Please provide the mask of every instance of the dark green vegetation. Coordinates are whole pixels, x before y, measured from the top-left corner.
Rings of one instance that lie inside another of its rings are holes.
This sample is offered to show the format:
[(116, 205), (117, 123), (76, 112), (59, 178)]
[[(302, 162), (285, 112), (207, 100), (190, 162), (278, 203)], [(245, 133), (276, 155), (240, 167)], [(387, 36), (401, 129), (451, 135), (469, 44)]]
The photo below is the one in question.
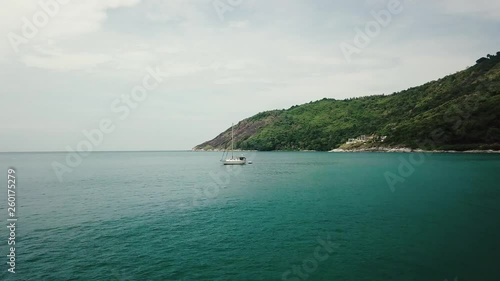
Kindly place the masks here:
[[(241, 121), (235, 127), (235, 148), (251, 150), (315, 150), (324, 151), (339, 147), (349, 139), (362, 135), (384, 135), (388, 138), (382, 143), (374, 143), (369, 145), (391, 147), (402, 146), (411, 148), (467, 150), (472, 149), (500, 149), (500, 73), (500, 52), (497, 53), (478, 60), (475, 65), (467, 69), (434, 81), (390, 95), (371, 96), (344, 100), (324, 99), (283, 110), (276, 110), (263, 112)], [(213, 139), (199, 145), (194, 149), (224, 149), (230, 142), (230, 128)]]

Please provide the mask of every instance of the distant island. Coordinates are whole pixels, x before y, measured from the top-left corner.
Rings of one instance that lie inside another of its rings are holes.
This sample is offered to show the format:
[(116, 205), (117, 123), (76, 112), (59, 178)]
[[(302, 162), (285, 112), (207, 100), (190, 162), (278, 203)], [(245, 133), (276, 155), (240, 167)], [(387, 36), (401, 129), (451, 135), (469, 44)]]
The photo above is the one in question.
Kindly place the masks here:
[[(475, 65), (467, 69), (426, 84), (388, 95), (381, 95), (339, 100), (325, 98), (317, 101), (281, 110), (273, 110), (259, 113), (234, 125), (235, 149), (267, 151), (280, 150), (298, 151), (303, 150), (326, 151), (402, 151), (425, 150), (452, 151), (496, 151), (500, 149), (500, 51), (494, 55), (488, 55), (477, 60)], [(231, 130), (229, 128), (213, 139), (197, 145), (192, 149), (205, 151), (220, 150), (227, 148), (231, 140)]]

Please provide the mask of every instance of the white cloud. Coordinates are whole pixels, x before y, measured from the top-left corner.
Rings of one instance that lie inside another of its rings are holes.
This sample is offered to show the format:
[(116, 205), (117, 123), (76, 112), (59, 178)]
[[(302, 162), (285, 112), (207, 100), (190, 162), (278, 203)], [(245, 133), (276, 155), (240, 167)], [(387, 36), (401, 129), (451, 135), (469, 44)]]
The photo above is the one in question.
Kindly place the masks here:
[[(11, 1), (4, 3), (0, 13), (1, 22), (0, 27), (0, 34), (13, 34), (25, 38), (25, 42), (16, 46), (16, 49), (21, 49), (23, 52), (30, 49), (33, 45), (45, 44), (50, 40), (55, 40), (64, 39), (69, 40), (76, 38), (82, 34), (99, 31), (102, 25), (107, 18), (107, 13), (109, 9), (114, 9), (122, 7), (131, 7), (139, 3), (141, 0), (88, 0), (84, 1), (70, 0), (68, 3), (62, 4), (54, 0), (48, 1)], [(7, 40), (0, 42), (0, 59), (5, 59), (6, 56), (14, 54), (14, 49), (10, 40), (6, 35)], [(36, 23), (45, 17), (47, 19), (40, 24)], [(43, 6), (39, 3), (50, 3)]]
[[(27, 141), (10, 142), (14, 150), (35, 149), (59, 150), (65, 141), (75, 137), (72, 132), (56, 128), (79, 128), (91, 123), (89, 117), (109, 110), (109, 101), (126, 93), (141, 79), (147, 67), (160, 67), (167, 78), (124, 126), (151, 135), (151, 149), (187, 148), (218, 133), (217, 128), (227, 127), (228, 117), (237, 120), (264, 110), (282, 108), (326, 97), (339, 98), (393, 92), (431, 80), (461, 69), (487, 53), (495, 52), (500, 42), (500, 36), (490, 21), (498, 12), (498, 4), (481, 0), (484, 7), (474, 2), (425, 0), (409, 7), (349, 64), (338, 48), (340, 41), (354, 37), (354, 28), (371, 16), (370, 12), (388, 1), (375, 0), (310, 2), (297, 0), (269, 2), (247, 0), (225, 15), (225, 21), (221, 22), (210, 0), (127, 0), (123, 1), (71, 0), (19, 54), (14, 54), (7, 40), (0, 41), (0, 81), (9, 102), (0, 104), (0, 119), (9, 119), (10, 104), (22, 105), (26, 99), (36, 99), (37, 107), (23, 109), (33, 114), (22, 114), (15, 120), (20, 127), (32, 128), (41, 123), (48, 124), (46, 140), (55, 139), (59, 141), (35, 144)], [(37, 1), (7, 1), (0, 12), (0, 32), (5, 35), (9, 32), (20, 32), (22, 16), (30, 18), (37, 9)], [(103, 149), (133, 148), (136, 143), (141, 143), (140, 137), (124, 131)], [(457, 27), (456, 22), (463, 19), (472, 23), (467, 31)], [(172, 132), (191, 137), (173, 142)], [(197, 117), (196, 125), (189, 119), (194, 113)], [(28, 140), (41, 134), (33, 130)], [(78, 105), (78, 110), (69, 110), (73, 105)]]
[(230, 28), (245, 28), (249, 26), (249, 24), (248, 20), (243, 20), (241, 21), (230, 21), (228, 25), (229, 25)]
[(175, 22), (179, 23), (184, 22), (198, 22), (203, 21), (206, 17), (206, 15), (202, 13), (201, 9), (199, 7), (202, 5), (209, 5), (210, 1), (208, 0), (187, 1), (185, 0), (171, 0), (167, 1), (159, 0), (150, 0), (144, 3), (147, 7), (146, 14), (146, 18), (150, 20), (164, 23)]
[(321, 57), (317, 55), (309, 55), (305, 54), (307, 55), (302, 55), (290, 56), (289, 59), (290, 61), (298, 63), (306, 64), (319, 65), (317, 66), (324, 65), (329, 65), (331, 66), (345, 64), (346, 62), (347, 61), (343, 58), (333, 57), (330, 56), (326, 57)]
[(213, 67), (209, 65), (207, 66), (195, 63), (178, 63), (180, 64), (173, 63), (169, 63), (162, 66), (161, 65), (161, 69), (163, 69), (164, 77), (176, 77), (190, 75), (203, 71), (213, 69)]
[(250, 67), (255, 66), (253, 67), (257, 67), (262, 64), (260, 63), (255, 59), (251, 59), (247, 58), (246, 59), (242, 58), (243, 59), (234, 59), (230, 61), (229, 61), (224, 65), (225, 69), (233, 71), (236, 70), (241, 70)]
[(41, 35), (49, 38), (68, 37), (73, 37), (83, 33), (95, 32), (99, 30), (104, 22), (107, 18), (107, 13), (109, 9), (114, 9), (122, 7), (131, 7), (139, 3), (141, 0), (88, 0), (84, 1), (72, 0), (67, 4), (61, 7), (59, 13), (56, 14), (46, 28), (42, 30)]
[(224, 78), (215, 80), (214, 83), (215, 84), (223, 85), (227, 84), (231, 84), (240, 83), (246, 80), (240, 77), (227, 77), (229, 78)]
[(472, 1), (468, 0), (442, 0), (440, 1), (434, 1), (432, 2), (446, 13), (451, 14), (457, 14), (465, 16), (469, 16), (478, 17), (490, 20), (496, 21), (500, 21), (500, 1), (482, 0), (476, 0)]
[(75, 54), (57, 54), (51, 55), (44, 57), (36, 55), (29, 55), (23, 56), (22, 61), (29, 67), (34, 67), (41, 68), (49, 70), (53, 70), (64, 71), (73, 70), (90, 69), (99, 65), (100, 64), (108, 62), (112, 59), (110, 56), (100, 54), (79, 53)]

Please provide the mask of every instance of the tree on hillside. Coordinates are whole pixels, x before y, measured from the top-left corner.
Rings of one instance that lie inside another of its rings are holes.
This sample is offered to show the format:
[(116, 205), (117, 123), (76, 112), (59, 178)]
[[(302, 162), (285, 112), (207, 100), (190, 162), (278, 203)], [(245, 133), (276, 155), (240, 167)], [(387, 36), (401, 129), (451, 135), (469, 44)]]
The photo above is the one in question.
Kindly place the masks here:
[(487, 58), (483, 57), (482, 57), (476, 61), (476, 64), (479, 64), (483, 62), (489, 60)]

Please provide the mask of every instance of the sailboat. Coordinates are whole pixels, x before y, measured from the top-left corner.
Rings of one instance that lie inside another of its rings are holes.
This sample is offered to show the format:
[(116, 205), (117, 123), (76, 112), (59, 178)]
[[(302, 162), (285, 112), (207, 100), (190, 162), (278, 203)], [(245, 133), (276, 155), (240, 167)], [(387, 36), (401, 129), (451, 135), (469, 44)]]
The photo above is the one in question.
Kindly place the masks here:
[(234, 124), (232, 124), (231, 131), (231, 158), (227, 158), (223, 160), (221, 160), (223, 163), (223, 165), (245, 165), (247, 162), (246, 157), (241, 156), (239, 157), (234, 157), (234, 128), (233, 130)]

